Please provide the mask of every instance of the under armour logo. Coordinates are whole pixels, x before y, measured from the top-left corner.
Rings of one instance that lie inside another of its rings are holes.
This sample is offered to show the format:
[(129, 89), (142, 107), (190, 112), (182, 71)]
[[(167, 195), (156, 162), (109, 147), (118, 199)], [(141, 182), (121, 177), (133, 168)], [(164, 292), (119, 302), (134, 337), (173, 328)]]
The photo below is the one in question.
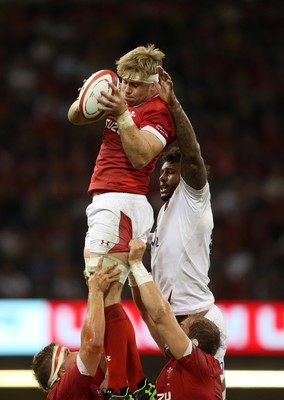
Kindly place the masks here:
[(106, 356), (106, 361), (109, 362), (111, 361), (111, 356), (109, 355)]
[(100, 244), (103, 246), (109, 246), (110, 242), (109, 241), (101, 240)]
[(147, 389), (145, 389), (145, 393), (149, 395), (149, 399), (154, 392), (156, 388), (155, 385), (156, 384), (153, 384), (149, 382), (149, 388)]

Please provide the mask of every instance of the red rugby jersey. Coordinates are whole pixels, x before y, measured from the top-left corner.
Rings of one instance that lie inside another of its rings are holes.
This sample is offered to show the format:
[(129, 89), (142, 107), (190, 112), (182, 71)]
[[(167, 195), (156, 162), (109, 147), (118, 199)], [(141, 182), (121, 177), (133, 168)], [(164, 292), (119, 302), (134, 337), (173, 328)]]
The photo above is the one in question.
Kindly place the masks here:
[[(127, 157), (122, 145), (116, 121), (112, 115), (107, 117), (102, 142), (88, 189), (90, 195), (93, 190), (115, 191), (146, 195), (148, 190), (150, 178), (149, 175), (154, 169), (159, 155), (146, 166), (138, 170), (134, 169)], [(140, 130), (143, 128), (153, 132), (165, 145), (174, 139), (175, 135), (175, 128), (172, 117), (166, 104), (157, 96), (150, 99), (140, 105), (128, 108), (136, 125)]]
[(219, 362), (213, 357), (205, 353), (193, 344), (192, 353), (178, 360), (172, 359), (165, 366), (158, 377), (156, 382), (157, 396), (157, 400), (222, 400), (222, 390), (221, 377), (222, 373)]
[(103, 392), (101, 391), (99, 387), (102, 382), (104, 378), (104, 374), (101, 368), (99, 367), (95, 376), (94, 377), (83, 375), (79, 372), (77, 365), (75, 361), (70, 367), (66, 373), (65, 373), (52, 390), (48, 393), (47, 400), (62, 400), (66, 399), (71, 400), (103, 400), (104, 398)]

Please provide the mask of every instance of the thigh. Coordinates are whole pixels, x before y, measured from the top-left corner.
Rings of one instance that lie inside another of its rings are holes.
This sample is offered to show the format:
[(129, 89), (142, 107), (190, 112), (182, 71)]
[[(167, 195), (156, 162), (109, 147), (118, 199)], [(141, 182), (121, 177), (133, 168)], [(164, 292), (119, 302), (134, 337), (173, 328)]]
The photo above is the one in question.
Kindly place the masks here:
[[(116, 201), (113, 197), (108, 198), (107, 196), (97, 196), (89, 206), (86, 211), (88, 226), (88, 230), (85, 242), (85, 248), (89, 249), (91, 253), (105, 254), (110, 252), (116, 246), (120, 245), (119, 251), (125, 251), (129, 247), (125, 245), (125, 241), (128, 240), (128, 244), (131, 238), (132, 230), (132, 223), (130, 218), (121, 213), (121, 202), (118, 198)], [(122, 239), (124, 239), (123, 246), (121, 243)]]
[(132, 227), (133, 231), (132, 234), (132, 238), (138, 238), (142, 240), (146, 243), (150, 232), (153, 226), (154, 222), (154, 215), (152, 207), (145, 197), (140, 198), (134, 200), (136, 201), (128, 201), (125, 207), (125, 211), (127, 215), (131, 215), (132, 221)]
[(128, 194), (119, 193), (115, 196), (112, 194), (98, 196), (93, 203), (89, 205), (86, 212), (88, 223), (88, 231), (85, 242), (86, 248), (89, 248), (92, 253), (98, 253), (102, 254), (111, 253), (121, 253), (129, 251), (129, 241), (133, 238), (140, 238), (146, 242), (149, 233), (153, 225), (153, 209), (145, 197)]

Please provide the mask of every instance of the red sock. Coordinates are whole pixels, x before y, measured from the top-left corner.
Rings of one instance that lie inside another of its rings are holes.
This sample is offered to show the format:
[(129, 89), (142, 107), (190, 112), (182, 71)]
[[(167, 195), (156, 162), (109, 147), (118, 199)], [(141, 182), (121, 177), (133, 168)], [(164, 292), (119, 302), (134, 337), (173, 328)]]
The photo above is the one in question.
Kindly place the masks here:
[(115, 304), (105, 308), (106, 323), (105, 344), (104, 344), (109, 376), (108, 388), (114, 389), (114, 393), (120, 394), (120, 389), (129, 386), (131, 390), (136, 390), (137, 388), (136, 384), (145, 376), (143, 370), (136, 344), (134, 328), (131, 323), (121, 304)]
[(120, 394), (120, 388), (124, 388), (128, 386), (127, 380), (126, 363), (127, 350), (128, 332), (128, 323), (122, 308), (121, 304), (115, 304), (105, 308), (106, 325), (104, 346), (109, 376), (108, 387), (114, 390), (114, 393)]
[(127, 371), (128, 385), (132, 391), (138, 390), (137, 383), (141, 381), (145, 376), (141, 362), (139, 353), (137, 348), (135, 331), (131, 322), (124, 309), (124, 312), (128, 322), (128, 331), (129, 333), (127, 351)]

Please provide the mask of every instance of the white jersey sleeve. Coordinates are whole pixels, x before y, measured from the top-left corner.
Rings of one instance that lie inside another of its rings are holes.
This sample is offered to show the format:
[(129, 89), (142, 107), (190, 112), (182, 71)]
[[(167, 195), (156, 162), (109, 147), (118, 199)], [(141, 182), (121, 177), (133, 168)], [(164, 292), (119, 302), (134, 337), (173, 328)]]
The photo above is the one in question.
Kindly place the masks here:
[(76, 360), (77, 365), (79, 372), (83, 375), (85, 375), (90, 376), (90, 375), (87, 369), (81, 359), (79, 353), (78, 354)]

